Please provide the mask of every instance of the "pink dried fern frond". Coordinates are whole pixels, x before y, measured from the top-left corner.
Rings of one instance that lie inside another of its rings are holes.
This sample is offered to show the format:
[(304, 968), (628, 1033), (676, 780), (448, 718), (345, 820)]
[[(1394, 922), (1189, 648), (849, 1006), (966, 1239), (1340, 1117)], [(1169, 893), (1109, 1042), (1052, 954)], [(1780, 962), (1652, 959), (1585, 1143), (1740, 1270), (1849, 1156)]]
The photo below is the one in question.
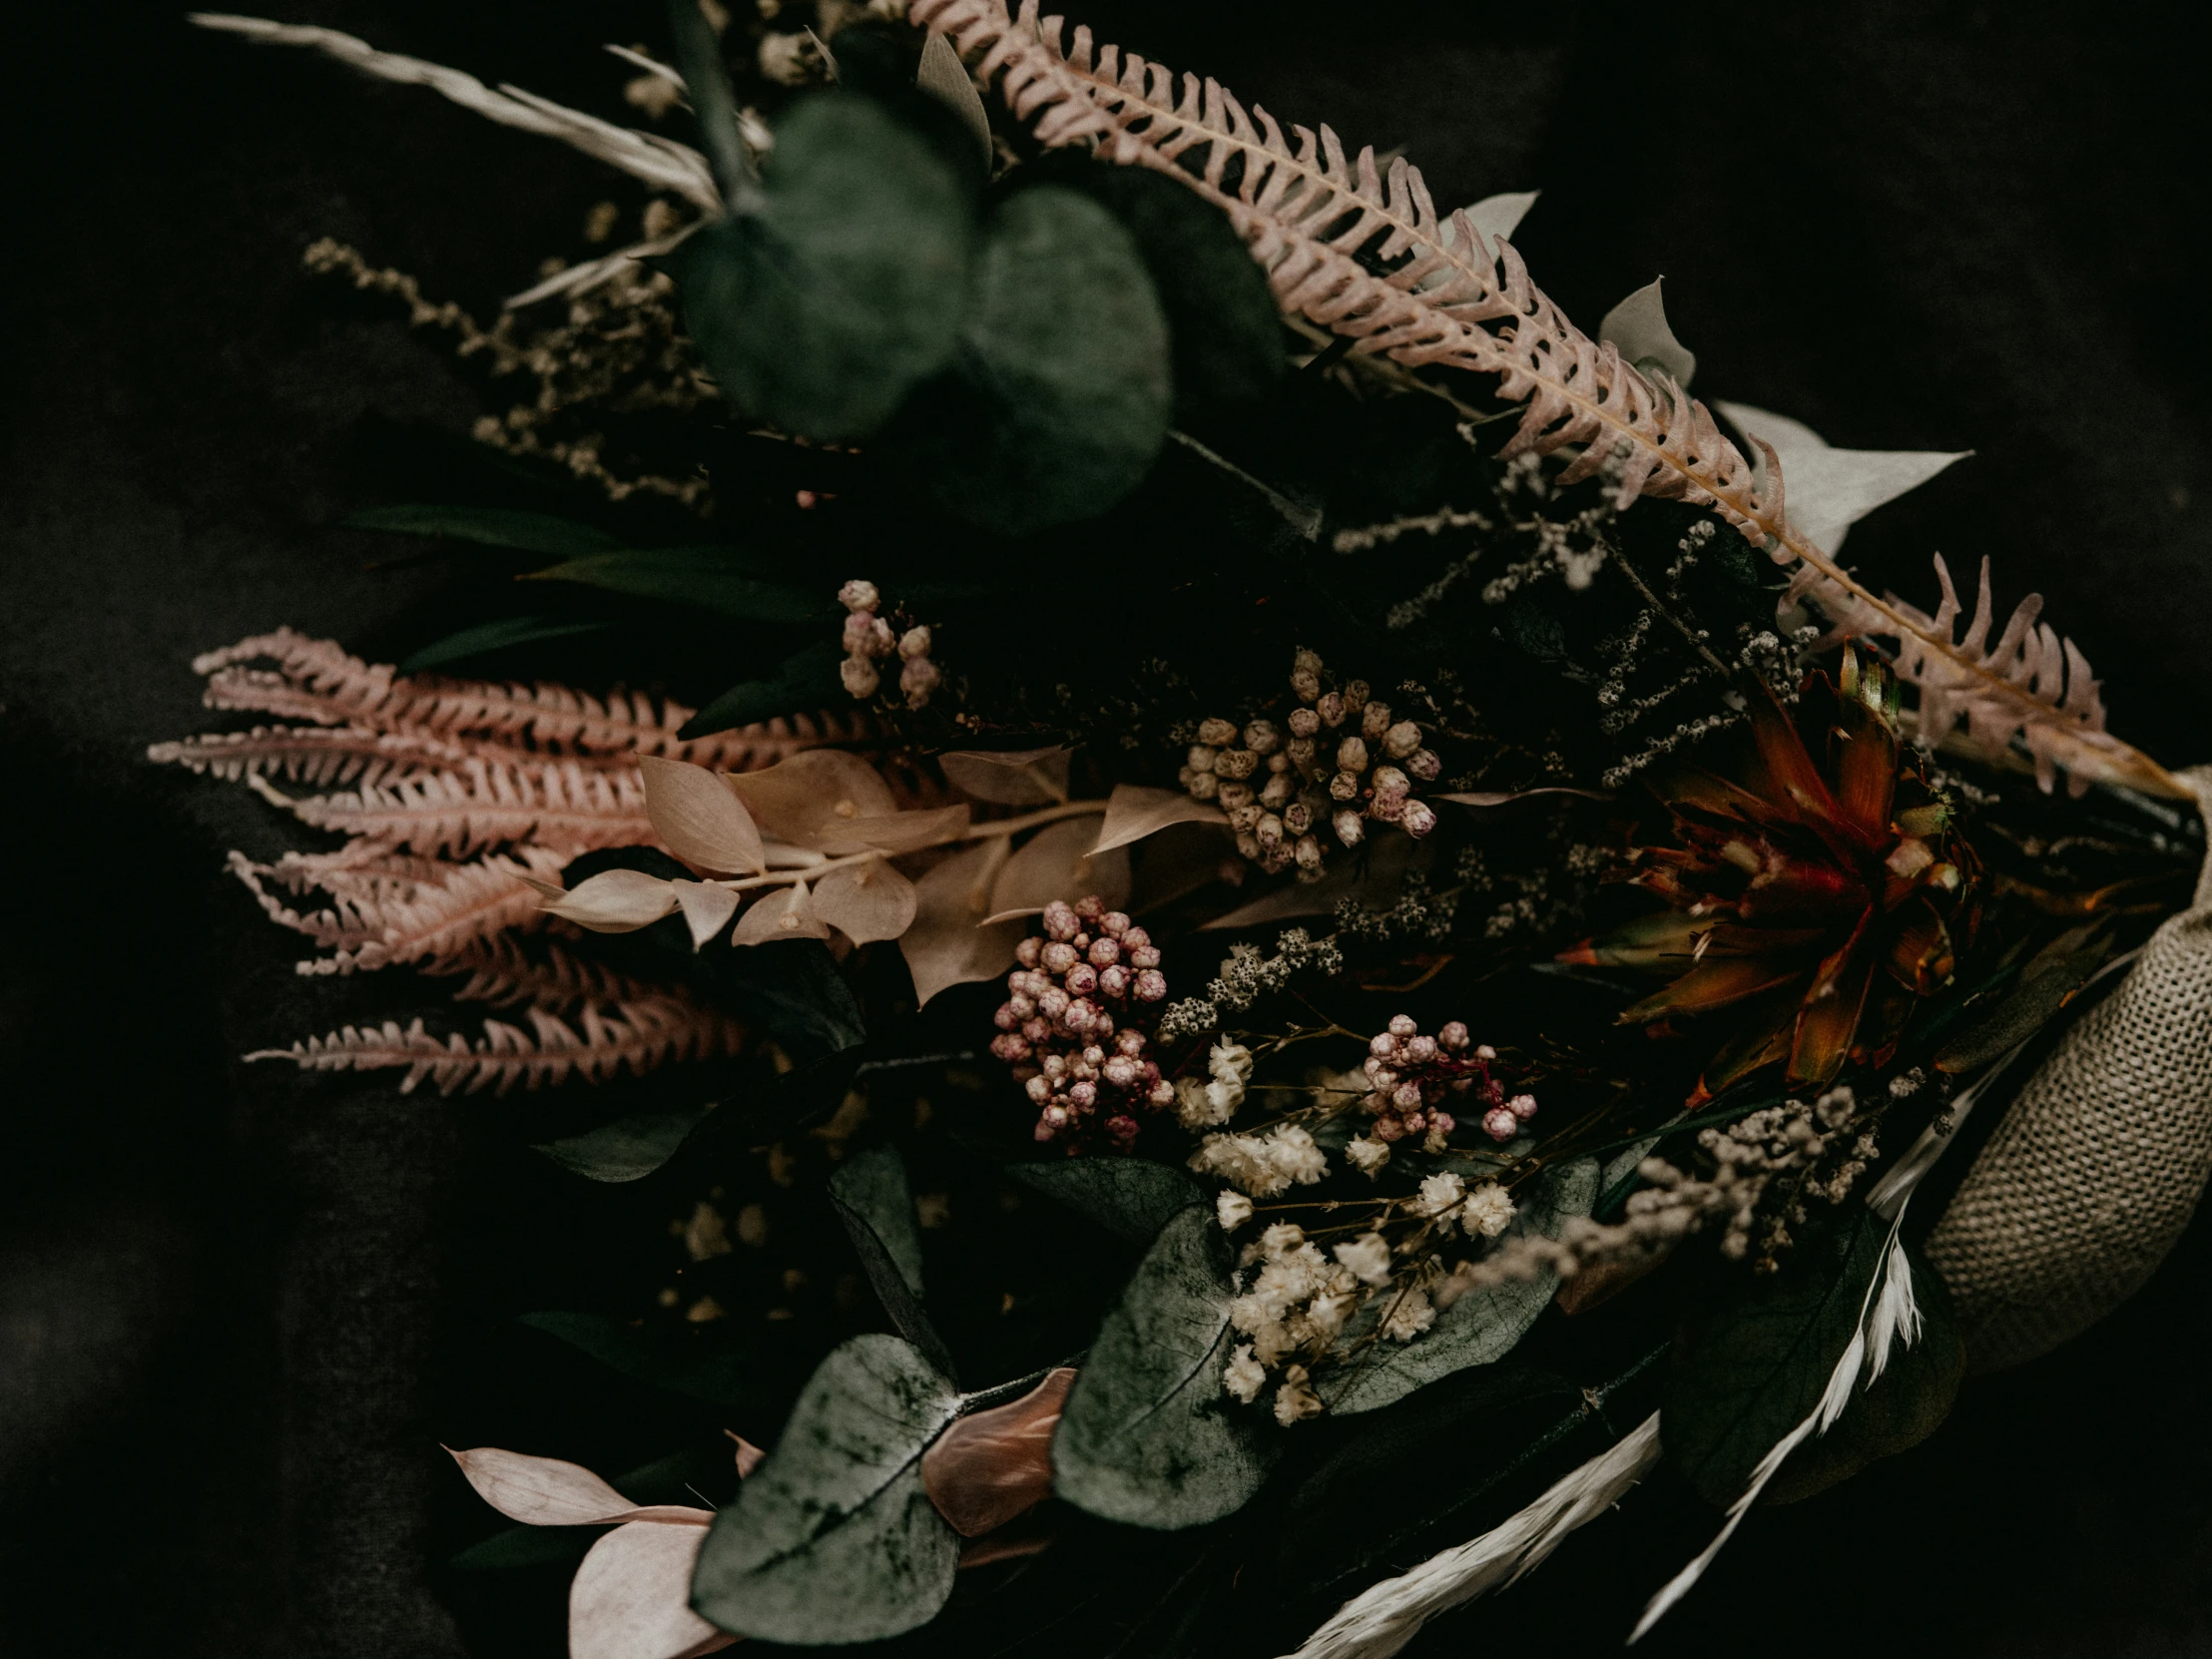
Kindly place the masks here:
[(305, 935), (333, 954), (297, 963), (301, 975), (341, 975), (399, 964), (436, 964), (455, 960), (487, 938), (505, 933), (538, 931), (547, 920), (539, 893), (524, 877), (553, 879), (567, 856), (552, 848), (523, 845), (510, 854), (496, 854), (471, 862), (406, 861), (407, 874), (393, 874), (374, 866), (350, 865), (323, 868), (313, 883), (331, 897), (331, 908), (308, 912), (293, 911), (266, 887), (265, 878), (285, 879), (277, 866), (257, 865), (234, 851), (229, 865), (277, 923)]
[(661, 844), (645, 812), (643, 786), (636, 774), (589, 771), (568, 760), (529, 759), (501, 766), (474, 759), (465, 768), (327, 796), (295, 798), (285, 796), (258, 776), (247, 780), (257, 793), (309, 826), (364, 839), (386, 849), (459, 856), (504, 843), (527, 842), (572, 853), (599, 847)]
[[(2078, 788), (2095, 779), (2179, 797), (2187, 793), (2156, 763), (2103, 731), (2104, 713), (2081, 653), (2062, 642), (2025, 678), (1983, 660), (1914, 607), (1870, 592), (1787, 520), (1781, 463), (1766, 443), (1756, 470), (1701, 404), (1664, 376), (1649, 376), (1579, 330), (1534, 284), (1508, 242), (1487, 245), (1463, 212), (1438, 215), (1418, 171), (1400, 159), (1380, 170), (1371, 148), (1350, 159), (1332, 130), (1283, 129), (1264, 109), (1245, 107), (1222, 87), (1095, 43), (1086, 27), (1066, 39), (1062, 19), (1042, 17), (1035, 0), (1011, 14), (1003, 0), (912, 0), (910, 20), (943, 33), (1045, 145), (1094, 144), (1102, 159), (1158, 170), (1216, 203), (1261, 265), (1283, 309), (1358, 341), (1358, 349), (1415, 368), (1438, 364), (1498, 376), (1500, 396), (1528, 405), (1506, 454), (1581, 449), (1562, 477), (1569, 482), (1604, 469), (1621, 506), (1646, 493), (1711, 509), (1789, 568), (1843, 630), (1896, 640), (1901, 674), (1936, 692), (1939, 712), (1971, 706), (1980, 742), (2025, 742), (2045, 783), (2063, 765)], [(1389, 266), (1379, 276), (1356, 256)]]
[(287, 1059), (307, 1070), (348, 1071), (406, 1068), (399, 1092), (408, 1093), (429, 1079), (441, 1094), (490, 1092), (504, 1095), (518, 1084), (531, 1090), (562, 1082), (573, 1075), (604, 1082), (626, 1069), (639, 1076), (673, 1060), (702, 1059), (737, 1053), (745, 1032), (739, 1022), (674, 995), (662, 995), (607, 1010), (585, 1005), (574, 1025), (538, 1007), (527, 1009), (530, 1032), (503, 1021), (485, 1020), (481, 1039), (432, 1035), (419, 1017), (403, 1028), (391, 1019), (376, 1027), (344, 1027), (326, 1037), (247, 1055), (248, 1060)]
[(424, 965), (421, 971), (438, 976), (470, 975), (466, 983), (452, 993), (455, 999), (508, 1007), (524, 1003), (557, 1013), (588, 1003), (606, 1005), (640, 1003), (668, 995), (667, 991), (577, 955), (547, 940), (528, 950), (513, 931), (480, 936)]

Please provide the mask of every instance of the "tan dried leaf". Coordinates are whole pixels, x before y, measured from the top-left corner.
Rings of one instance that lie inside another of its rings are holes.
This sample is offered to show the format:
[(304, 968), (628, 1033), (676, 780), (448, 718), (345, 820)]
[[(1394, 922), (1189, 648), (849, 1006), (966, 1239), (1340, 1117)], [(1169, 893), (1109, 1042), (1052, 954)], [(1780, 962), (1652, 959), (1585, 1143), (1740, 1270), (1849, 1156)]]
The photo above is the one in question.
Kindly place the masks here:
[(1030, 806), (1067, 801), (1070, 751), (1065, 745), (1021, 751), (952, 751), (937, 757), (948, 785), (975, 800), (1003, 805)]
[(923, 1486), (930, 1500), (954, 1530), (964, 1537), (978, 1537), (1014, 1519), (1052, 1493), (1051, 1441), (1076, 1372), (1064, 1367), (1052, 1371), (1035, 1388), (1015, 1401), (956, 1419), (931, 1445), (922, 1458)]
[(578, 1567), (569, 1595), (569, 1659), (692, 1659), (731, 1645), (740, 1639), (719, 1630), (690, 1609), (690, 1579), (714, 1514), (705, 1510), (687, 1510), (696, 1519), (685, 1525), (641, 1521), (623, 1524), (597, 1541)]
[(872, 850), (898, 854), (963, 838), (970, 823), (971, 811), (965, 803), (943, 808), (901, 812), (882, 817), (859, 818), (831, 825), (823, 835), (820, 849), (832, 854)]
[(681, 1506), (638, 1506), (594, 1473), (574, 1463), (489, 1447), (462, 1450), (447, 1448), (478, 1495), (511, 1519), (531, 1525), (579, 1525), (641, 1520), (673, 1521), (702, 1516), (703, 1512)]
[(648, 755), (640, 760), (648, 816), (661, 838), (678, 857), (698, 868), (722, 874), (759, 873), (766, 869), (762, 836), (746, 807), (719, 774), (692, 764)]
[(731, 775), (728, 782), (764, 830), (793, 845), (821, 849), (838, 829), (855, 821), (890, 817), (898, 813), (898, 804), (888, 784), (865, 762), (845, 752), (826, 749), (800, 752), (763, 771)]
[(689, 928), (695, 948), (702, 946), (728, 922), (739, 906), (740, 895), (726, 887), (706, 882), (676, 880), (671, 882), (679, 906)]
[(1004, 840), (995, 838), (952, 854), (929, 869), (915, 882), (916, 914), (898, 941), (914, 980), (918, 1002), (924, 1004), (949, 985), (993, 978), (1013, 964), (1015, 947), (1025, 930), (1018, 922), (978, 926), (996, 908), (991, 901), (992, 883), (1006, 857)]
[(1095, 852), (1101, 852), (1142, 839), (1170, 826), (1183, 823), (1226, 825), (1227, 819), (1219, 808), (1193, 799), (1182, 792), (1121, 784), (1111, 793)]
[(1128, 855), (1120, 846), (1099, 851), (1093, 844), (1103, 820), (1091, 815), (1059, 821), (1038, 830), (1006, 861), (991, 888), (990, 913), (1041, 907), (1056, 899), (1072, 901), (1094, 894), (1116, 907), (1126, 900), (1130, 887)]
[(598, 932), (626, 932), (646, 927), (676, 909), (680, 901), (674, 882), (639, 870), (620, 868), (600, 872), (541, 907), (547, 911)]
[(857, 944), (902, 936), (916, 915), (917, 901), (914, 883), (882, 858), (830, 870), (816, 883), (812, 899), (817, 916)]
[(798, 881), (781, 890), (772, 890), (752, 903), (733, 929), (731, 943), (735, 946), (757, 945), (782, 939), (829, 937), (829, 929), (814, 910), (807, 882)]

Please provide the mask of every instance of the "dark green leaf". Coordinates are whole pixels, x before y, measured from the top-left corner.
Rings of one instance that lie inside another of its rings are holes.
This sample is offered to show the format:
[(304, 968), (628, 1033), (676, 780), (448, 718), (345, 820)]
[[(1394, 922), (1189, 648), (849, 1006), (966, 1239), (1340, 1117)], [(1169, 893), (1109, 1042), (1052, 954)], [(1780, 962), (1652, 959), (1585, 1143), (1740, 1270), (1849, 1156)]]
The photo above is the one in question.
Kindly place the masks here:
[[(1533, 1281), (1512, 1281), (1462, 1296), (1440, 1314), (1429, 1331), (1410, 1344), (1380, 1343), (1373, 1349), (1341, 1395), (1323, 1394), (1337, 1414), (1352, 1414), (1387, 1405), (1419, 1387), (1468, 1367), (1489, 1364), (1509, 1353), (1548, 1305), (1556, 1289), (1556, 1276), (1547, 1272)], [(1598, 1163), (1585, 1157), (1544, 1174), (1512, 1222), (1511, 1232), (1556, 1237), (1568, 1218), (1588, 1215), (1597, 1197)]]
[(701, 1552), (693, 1583), (694, 1608), (725, 1631), (784, 1643), (823, 1644), (879, 1640), (915, 1627), (933, 1617), (951, 1590), (961, 1541), (927, 1498), (919, 1469), (923, 1451), (960, 1408), (957, 1392), (910, 1345), (892, 1336), (870, 1335), (852, 1339), (830, 1354), (811, 1379), (774, 1449), (718, 1515)]
[(1816, 1408), (1837, 1363), (1857, 1333), (1870, 1284), (1882, 1264), (1890, 1224), (1856, 1203), (1831, 1226), (1803, 1238), (1771, 1277), (1750, 1278), (1687, 1325), (1676, 1341), (1662, 1403), (1662, 1437), (1669, 1460), (1705, 1500), (1724, 1508), (1743, 1494), (1759, 1461)]
[(1828, 1431), (1798, 1447), (1774, 1476), (1761, 1500), (1776, 1503), (1797, 1501), (1850, 1477), (1870, 1462), (1908, 1449), (1930, 1435), (1948, 1413), (1964, 1374), (1965, 1352), (1957, 1331), (1948, 1294), (1939, 1276), (1912, 1245), (1907, 1245), (1915, 1296), (1922, 1315), (1922, 1334), (1911, 1348), (1893, 1345), (1886, 1369), (1870, 1387), (1863, 1387)]
[(517, 617), (458, 631), (416, 652), (398, 666), (403, 673), (415, 673), (523, 644), (606, 631), (615, 625), (610, 622), (579, 622), (540, 617)]
[(736, 102), (715, 27), (710, 24), (700, 0), (670, 0), (671, 33), (675, 59), (695, 111), (702, 147), (724, 197), (736, 203), (750, 195), (750, 156), (738, 123)]
[(670, 548), (601, 552), (531, 573), (524, 579), (574, 582), (632, 596), (696, 607), (741, 620), (800, 625), (834, 618), (838, 608), (823, 593), (750, 575), (733, 557), (716, 548)]
[(623, 1118), (586, 1133), (544, 1144), (534, 1148), (573, 1172), (598, 1182), (618, 1183), (639, 1180), (664, 1166), (706, 1115), (708, 1107), (694, 1110)]
[(686, 741), (797, 713), (845, 706), (851, 702), (837, 675), (843, 654), (834, 637), (811, 646), (782, 662), (773, 678), (742, 682), (719, 695), (685, 725), (678, 736)]
[(869, 100), (852, 94), (823, 94), (801, 101), (778, 123), (758, 208), (705, 227), (670, 256), (690, 331), (731, 402), (791, 432), (827, 439), (863, 436), (888, 417), (912, 387), (950, 361), (966, 295), (973, 229), (969, 207), (950, 168), (926, 141)]
[(1051, 177), (1102, 203), (1133, 236), (1157, 293), (1170, 330), (1176, 408), (1185, 412), (1200, 403), (1246, 401), (1263, 396), (1282, 378), (1286, 365), (1282, 318), (1264, 272), (1220, 210), (1172, 179), (1150, 169), (1102, 164), (1073, 152), (1055, 152)]
[(1168, 327), (1134, 239), (1104, 208), (1071, 190), (1040, 186), (1009, 197), (989, 216), (977, 265), (974, 301), (961, 327), (958, 373), (917, 401), (909, 431), (933, 492), (949, 512), (990, 529), (1016, 535), (1096, 515), (1124, 497), (1148, 472), (1166, 435), (1172, 400)]
[(879, 1145), (853, 1157), (830, 1179), (829, 1192), (882, 1305), (896, 1327), (936, 1369), (950, 1379), (955, 1375), (949, 1352), (927, 1317), (922, 1302), (922, 1254), (914, 1207), (902, 1159), (894, 1146)]
[(1233, 1294), (1228, 1246), (1212, 1214), (1194, 1207), (1178, 1212), (1163, 1229), (1089, 1352), (1073, 1385), (1053, 1444), (1054, 1486), (1059, 1496), (1105, 1519), (1158, 1528), (1197, 1526), (1234, 1512), (1257, 1492), (1280, 1450), (1271, 1426), (1225, 1397), (1221, 1379), (1235, 1342), (1228, 1315)]
[(364, 510), (341, 521), (346, 527), (427, 536), (441, 536), (480, 544), (574, 559), (621, 546), (615, 537), (591, 526), (550, 514), (484, 507), (402, 504)]
[(1207, 1203), (1207, 1194), (1191, 1176), (1171, 1166), (1140, 1158), (1094, 1156), (1006, 1165), (1004, 1173), (1074, 1209), (1088, 1219), (1132, 1242), (1143, 1243), (1153, 1240), (1179, 1210)]
[(758, 1367), (753, 1356), (728, 1344), (717, 1334), (655, 1330), (623, 1325), (599, 1315), (564, 1312), (543, 1312), (521, 1316), (519, 1323), (566, 1343), (632, 1381), (725, 1407), (742, 1404), (752, 1397)]
[(1994, 1060), (2037, 1033), (2058, 1014), (2065, 1001), (2085, 983), (2110, 954), (2109, 942), (2054, 960), (1994, 1000), (1993, 1005), (1971, 1017), (1964, 1030), (1949, 1040), (1934, 1058), (1936, 1069), (1953, 1074), (1964, 1074)]

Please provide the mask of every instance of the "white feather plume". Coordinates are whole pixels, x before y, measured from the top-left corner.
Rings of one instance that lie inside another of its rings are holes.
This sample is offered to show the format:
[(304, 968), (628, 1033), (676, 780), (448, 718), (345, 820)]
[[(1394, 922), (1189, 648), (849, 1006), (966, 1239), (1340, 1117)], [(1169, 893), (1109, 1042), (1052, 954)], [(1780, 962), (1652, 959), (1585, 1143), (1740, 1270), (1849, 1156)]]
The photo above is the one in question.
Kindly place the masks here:
[(1404, 1574), (1376, 1585), (1345, 1605), (1299, 1649), (1293, 1659), (1384, 1659), (1399, 1652), (1429, 1617), (1519, 1577), (1539, 1564), (1575, 1529), (1611, 1507), (1658, 1462), (1660, 1451), (1656, 1412), (1607, 1451), (1578, 1467), (1505, 1522), (1467, 1543), (1439, 1553)]

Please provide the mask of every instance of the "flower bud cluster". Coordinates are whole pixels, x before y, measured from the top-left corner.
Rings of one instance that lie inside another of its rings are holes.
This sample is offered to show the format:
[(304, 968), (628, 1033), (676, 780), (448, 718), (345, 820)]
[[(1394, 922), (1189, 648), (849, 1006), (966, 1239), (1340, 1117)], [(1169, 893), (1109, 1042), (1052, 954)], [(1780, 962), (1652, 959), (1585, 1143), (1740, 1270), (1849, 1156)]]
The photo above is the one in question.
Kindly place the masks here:
[(846, 656), (839, 673), (848, 694), (863, 701), (876, 695), (882, 679), (876, 663), (895, 656), (901, 663), (897, 686), (910, 710), (924, 709), (942, 677), (930, 658), (932, 639), (927, 626), (913, 626), (897, 634), (880, 614), (881, 597), (874, 584), (856, 578), (844, 584), (837, 595), (847, 612), (841, 641)]
[(1303, 649), (1297, 655), (1290, 682), (1298, 703), (1282, 726), (1269, 719), (1255, 719), (1241, 728), (1222, 718), (1203, 721), (1178, 777), (1192, 798), (1218, 803), (1231, 821), (1241, 854), (1271, 874), (1295, 865), (1301, 880), (1319, 880), (1329, 844), (1352, 847), (1365, 837), (1367, 821), (1397, 824), (1416, 838), (1432, 831), (1435, 812), (1412, 795), (1415, 784), (1434, 781), (1442, 765), (1414, 721), (1394, 719), (1388, 706), (1373, 699), (1365, 682), (1353, 681), (1338, 689), (1325, 691), (1321, 658)]
[[(1445, 1103), (1464, 1099), (1481, 1112), (1481, 1127), (1494, 1141), (1510, 1141), (1538, 1108), (1533, 1094), (1508, 1096), (1491, 1071), (1497, 1052), (1488, 1045), (1473, 1045), (1464, 1023), (1449, 1021), (1433, 1036), (1421, 1034), (1413, 1018), (1400, 1013), (1372, 1041), (1364, 1069), (1372, 1090), (1363, 1103), (1377, 1118), (1372, 1135), (1386, 1146), (1409, 1136), (1421, 1136), (1431, 1149), (1439, 1149), (1458, 1122)], [(1355, 1159), (1372, 1176), (1386, 1160), (1385, 1156), (1360, 1157), (1356, 1142)]]
[(1176, 1102), (1176, 1090), (1149, 1055), (1150, 1041), (1142, 1026), (1149, 1009), (1165, 999), (1168, 985), (1160, 969), (1161, 954), (1144, 928), (1094, 895), (1073, 906), (1057, 900), (1042, 913), (1043, 935), (1024, 938), (1016, 950), (1018, 967), (1007, 977), (1008, 997), (993, 1016), (1001, 1034), (989, 1044), (992, 1054), (1009, 1065), (1040, 1112), (1034, 1135), (1039, 1142), (1063, 1141), (1072, 1153), (1099, 1127), (1117, 1149), (1127, 1150), (1138, 1133), (1137, 1109), (1159, 1110)]

